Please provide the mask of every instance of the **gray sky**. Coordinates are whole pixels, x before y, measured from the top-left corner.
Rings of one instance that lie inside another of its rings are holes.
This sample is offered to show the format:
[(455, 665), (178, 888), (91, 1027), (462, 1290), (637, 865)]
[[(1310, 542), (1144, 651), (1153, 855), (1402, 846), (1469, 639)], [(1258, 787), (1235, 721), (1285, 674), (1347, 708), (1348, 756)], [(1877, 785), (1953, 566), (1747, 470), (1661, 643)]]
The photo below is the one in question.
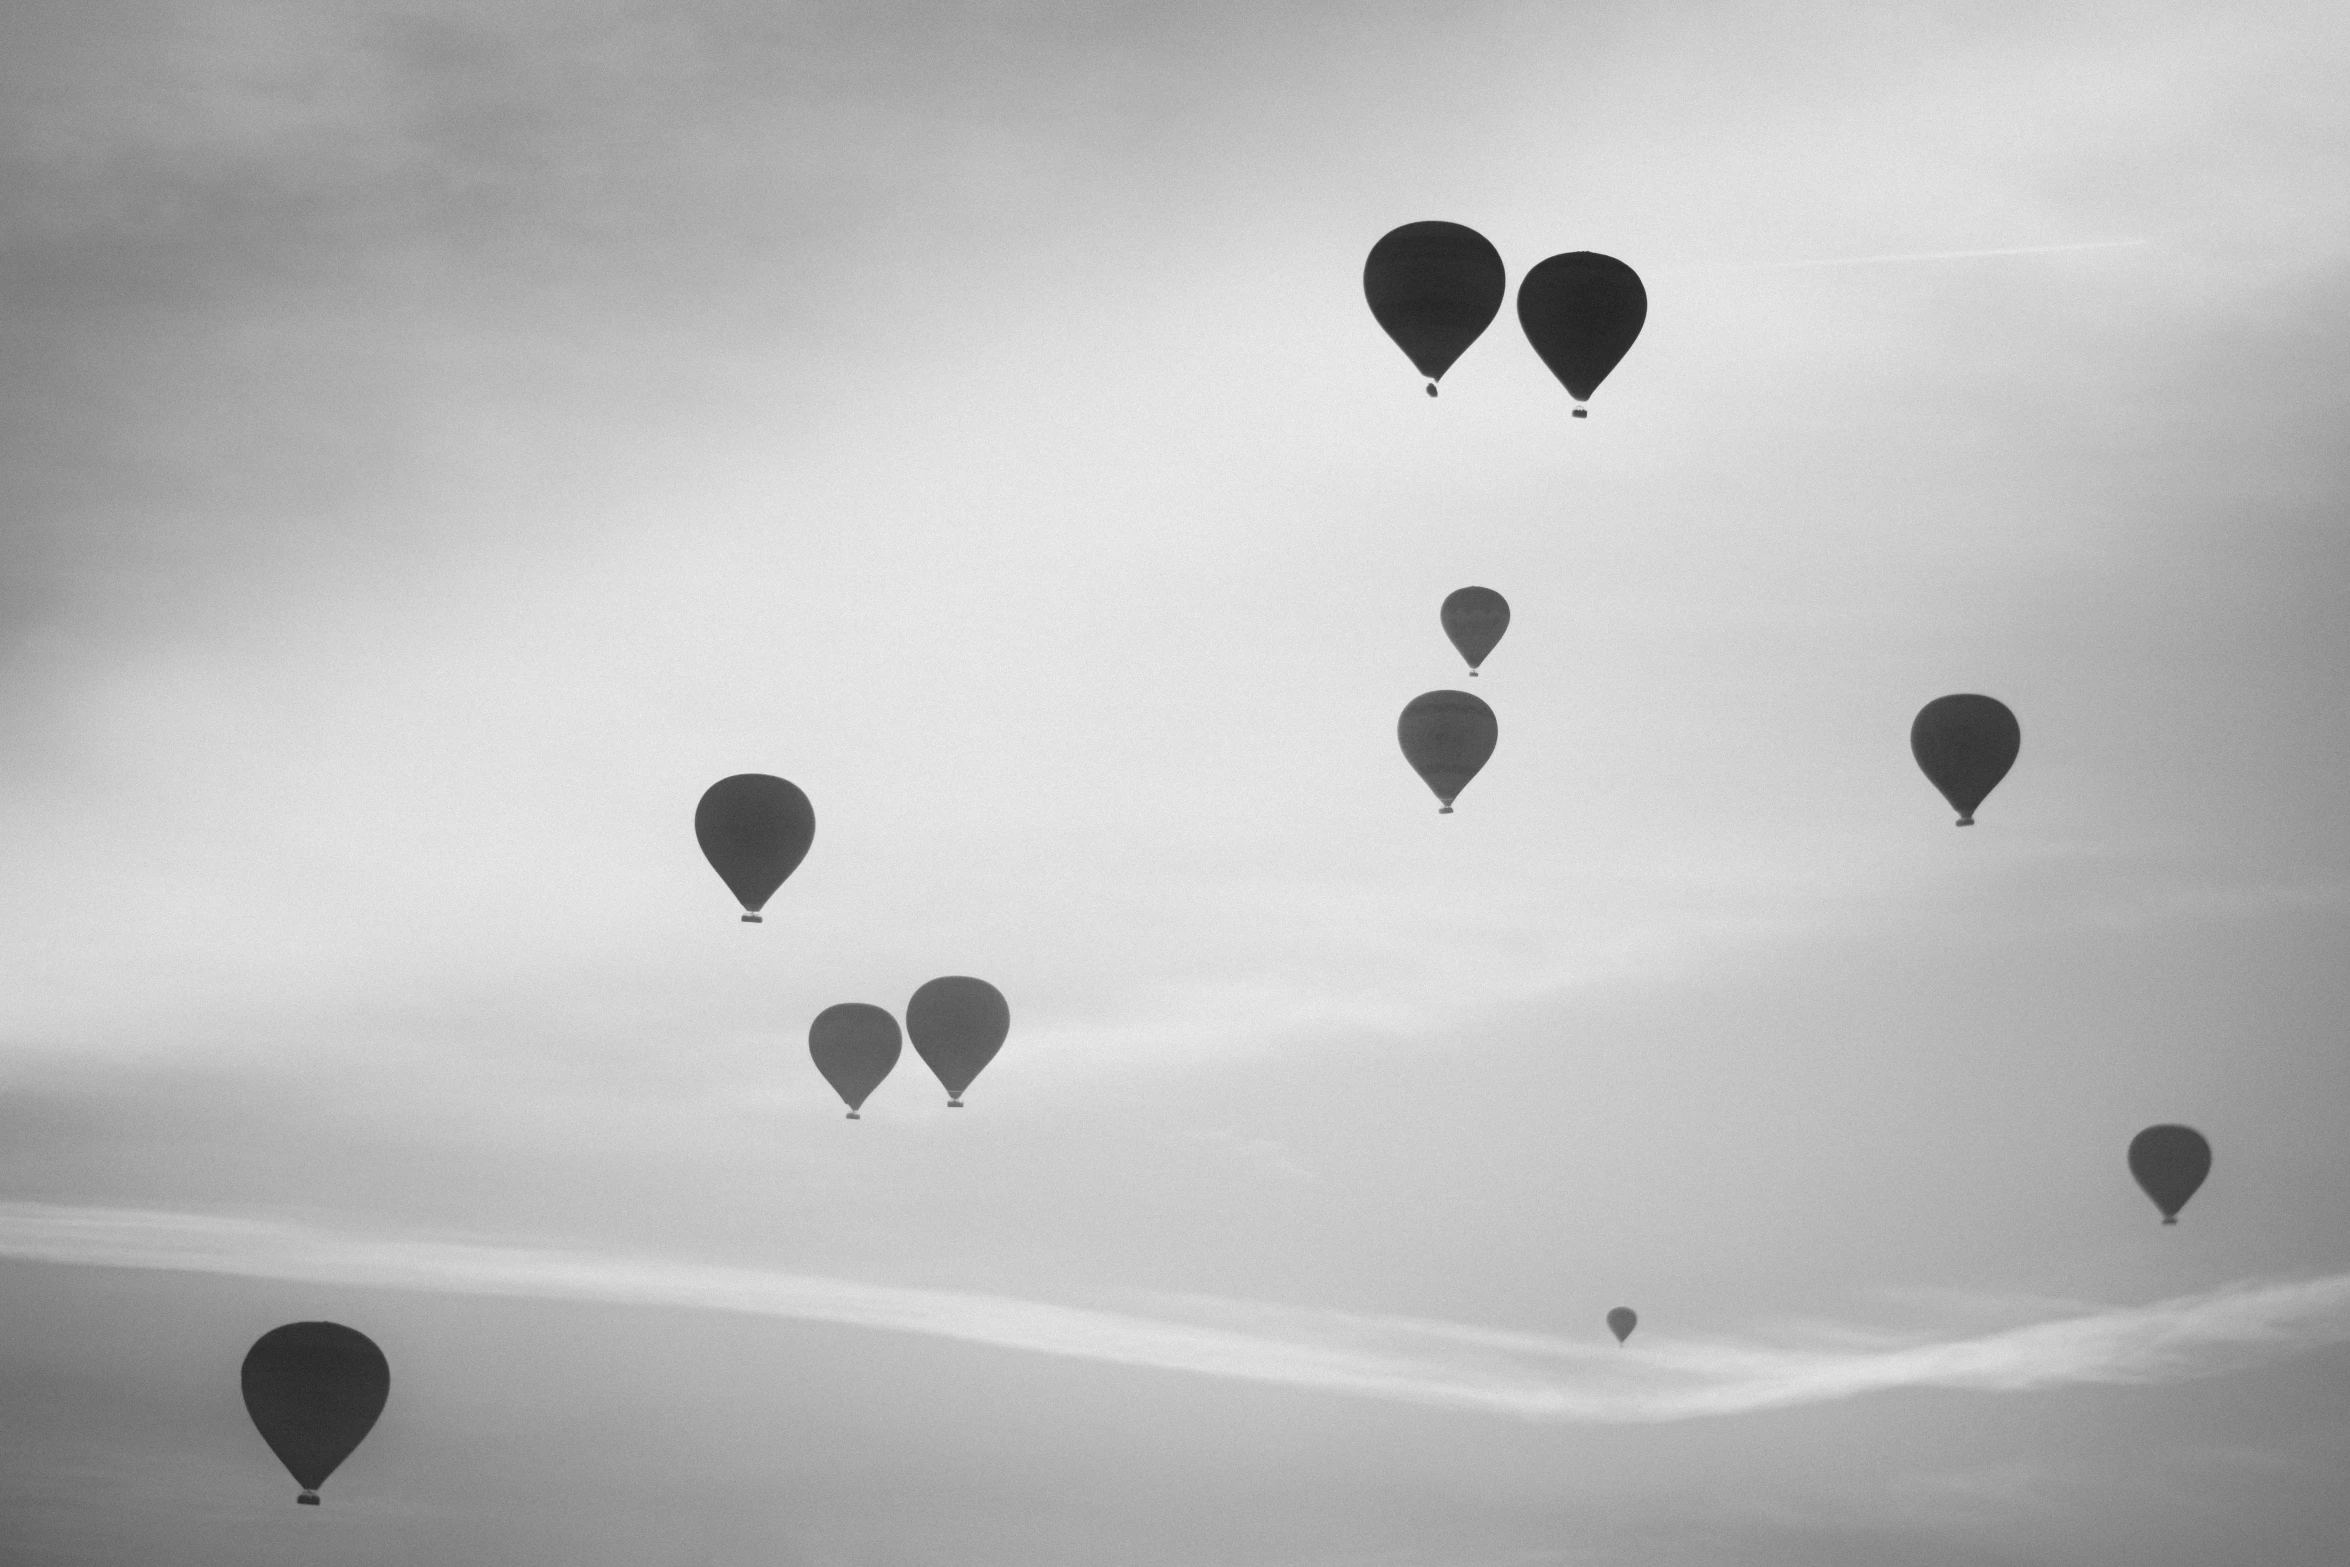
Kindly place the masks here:
[[(2347, 358), (2350, 353), (2349, 25), (2335, 8), (1391, 5), (39, 4), (0, 19), (0, 813), (0, 1551), (11, 1563), (1373, 1567), (2337, 1563), (2350, 1528), (2349, 980)], [(1431, 401), (1361, 303), (1361, 256), (1388, 227), (1435, 216), (1479, 227), (1518, 275), (1554, 251), (1602, 249), (1647, 278), (1649, 327), (1580, 423), (1505, 311)], [(244, 1419), (234, 1369), (267, 1327), (323, 1315), (369, 1332), (394, 1366), (384, 1421), (309, 1510)], [(812, 1016), (978, 973), (1010, 997), (1013, 1036), (958, 1112), (910, 1053), (852, 1125), (805, 1056)], [(1499, 751), (1445, 818), (1394, 748), (1404, 701), (1465, 680), (1435, 612), (1464, 583), (1505, 592), (1516, 618), (1475, 686), (1500, 715)], [(782, 773), (815, 801), (816, 846), (757, 928), (741, 926), (689, 832), (699, 791), (733, 771)], [(1907, 756), (1915, 708), (1964, 689), (2016, 708), (2023, 759), (1964, 834)], [(2130, 1134), (2167, 1119), (2211, 1135), (2213, 1178), (2168, 1231), (2122, 1169)]]

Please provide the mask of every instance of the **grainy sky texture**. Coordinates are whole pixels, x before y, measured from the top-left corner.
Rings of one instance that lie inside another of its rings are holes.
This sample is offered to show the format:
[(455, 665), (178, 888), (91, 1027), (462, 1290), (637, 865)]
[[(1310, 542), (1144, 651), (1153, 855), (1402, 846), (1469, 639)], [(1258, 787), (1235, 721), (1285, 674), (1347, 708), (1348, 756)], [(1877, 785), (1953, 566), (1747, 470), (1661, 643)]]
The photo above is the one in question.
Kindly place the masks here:
[[(0, 26), (0, 1558), (32, 1567), (406, 1567), (1616, 1567), (2338, 1567), (2350, 1545), (2350, 814), (2349, 21), (2338, 6), (619, 4), (25, 4)], [(1580, 422), (1505, 313), (1429, 399), (1361, 301), (1362, 255), (1387, 228), (1430, 217), (1479, 227), (1519, 275), (1558, 250), (1617, 254), (1648, 280), (1648, 331)], [(371, 1334), (394, 1368), (384, 1420), (309, 1510), (244, 1418), (235, 1368), (261, 1331), (321, 1316)], [(956, 1112), (910, 1053), (852, 1124), (806, 1059), (810, 1019), (950, 972), (987, 976), (1011, 999), (1012, 1039)], [(1395, 751), (1402, 704), (1465, 679), (1436, 607), (1470, 582), (1506, 593), (1516, 619), (1474, 686), (1499, 713), (1500, 749), (1446, 818)], [(816, 845), (758, 928), (742, 925), (689, 830), (700, 790), (738, 770), (789, 776), (815, 801)], [(1966, 833), (1910, 763), (1907, 723), (1926, 699), (1973, 689), (2017, 710), (2023, 759)], [(2205, 1130), (2217, 1167), (2174, 1230), (2123, 1170), (2131, 1133), (2169, 1119)]]

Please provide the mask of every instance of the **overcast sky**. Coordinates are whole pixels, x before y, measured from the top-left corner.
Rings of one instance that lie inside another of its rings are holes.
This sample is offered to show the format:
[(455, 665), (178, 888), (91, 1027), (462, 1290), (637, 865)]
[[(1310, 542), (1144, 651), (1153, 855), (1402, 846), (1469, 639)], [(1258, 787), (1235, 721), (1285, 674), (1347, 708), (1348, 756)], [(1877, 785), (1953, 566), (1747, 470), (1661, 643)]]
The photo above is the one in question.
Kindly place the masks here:
[[(2350, 968), (2350, 446), (2350, 22), (2335, 5), (1393, 4), (24, 2), (0, 31), (0, 1553), (13, 1565), (625, 1567), (1962, 1567), (2339, 1567), (2350, 1532)], [(1430, 400), (1362, 303), (1362, 255), (1390, 227), (1435, 217), (1478, 227), (1510, 267), (1593, 248), (1641, 270), (1652, 311), (1583, 422), (1504, 312)], [(393, 1366), (383, 1421), (309, 1510), (243, 1415), (236, 1366), (268, 1327), (323, 1316), (368, 1332)], [(997, 983), (1014, 1027), (959, 1111), (910, 1052), (853, 1124), (806, 1057), (811, 1018), (954, 972)], [(742, 925), (690, 832), (699, 792), (742, 770), (790, 777), (815, 803), (815, 847), (757, 926)], [(1907, 753), (1915, 709), (1947, 691), (1991, 692), (2020, 716), (2022, 760), (1964, 833)], [(1499, 714), (1497, 754), (1443, 818), (1393, 738), (1412, 695), (1472, 685)], [(2168, 1230), (2123, 1168), (2132, 1133), (2174, 1119), (2212, 1138), (2212, 1179)], [(1473, 683), (1436, 622), (1447, 592), (1499, 589), (1515, 618)]]

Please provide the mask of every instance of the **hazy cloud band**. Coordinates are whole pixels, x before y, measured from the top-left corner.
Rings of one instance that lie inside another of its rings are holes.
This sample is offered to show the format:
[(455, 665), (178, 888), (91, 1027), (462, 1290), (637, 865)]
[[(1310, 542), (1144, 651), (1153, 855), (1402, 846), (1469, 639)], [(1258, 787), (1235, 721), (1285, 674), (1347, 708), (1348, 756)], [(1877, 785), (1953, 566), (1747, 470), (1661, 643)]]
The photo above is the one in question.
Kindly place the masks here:
[(2174, 1380), (2350, 1339), (2350, 1273), (2294, 1282), (2245, 1283), (2141, 1306), (2094, 1310), (1969, 1338), (1851, 1340), (1820, 1347), (1754, 1339), (1684, 1339), (1653, 1333), (1629, 1347), (1407, 1319), (1368, 1317), (1210, 1299), (1165, 1299), (1157, 1316), (1104, 1312), (989, 1295), (876, 1285), (748, 1268), (544, 1249), (347, 1236), (316, 1228), (207, 1216), (34, 1204), (0, 1204), (0, 1256), (49, 1263), (165, 1270), (362, 1287), (712, 1310), (910, 1332), (1029, 1352), (1555, 1422), (1665, 1421), (1816, 1403), (1902, 1387), (2016, 1391), (2071, 1384), (2133, 1384)]

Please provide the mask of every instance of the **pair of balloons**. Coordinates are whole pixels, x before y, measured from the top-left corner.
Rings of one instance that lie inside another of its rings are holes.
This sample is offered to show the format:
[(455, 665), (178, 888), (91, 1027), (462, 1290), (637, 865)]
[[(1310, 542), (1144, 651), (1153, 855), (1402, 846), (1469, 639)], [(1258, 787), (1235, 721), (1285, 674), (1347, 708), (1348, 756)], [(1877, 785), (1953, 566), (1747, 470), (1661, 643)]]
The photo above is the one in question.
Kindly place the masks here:
[[(1912, 751), (1922, 770), (1959, 813), (1958, 826), (1974, 825), (1974, 812), (2012, 767), (2020, 747), (2020, 728), (2011, 710), (1988, 695), (1962, 694), (1938, 698), (1921, 710), (1912, 724)], [(1440, 814), (1451, 814), (1453, 801), (1485, 764), (1497, 744), (1498, 726), (1491, 708), (1471, 693), (1447, 690), (1424, 693), (1408, 704), (1398, 722), (1399, 741), (1407, 760), (1440, 800)], [(1457, 633), (1452, 638), (1475, 667), (1501, 634), (1495, 628), (1481, 646)], [(1460, 593), (1446, 601), (1448, 634), (1454, 632), (1451, 610)], [(1507, 626), (1507, 608), (1502, 604), (1499, 624)], [(1465, 589), (1462, 593), (1490, 594), (1490, 590)]]
[[(1477, 231), (1448, 221), (1407, 223), (1379, 239), (1365, 262), (1364, 291), (1375, 319), (1428, 380), (1428, 396), (1437, 396), (1437, 381), (1494, 320), (1506, 292), (1506, 270), (1498, 251)], [(1615, 258), (1587, 251), (1554, 255), (1535, 265), (1520, 282), (1518, 304), (1521, 326), (1540, 357), (1579, 405), (1587, 401), (1635, 342), (1645, 322), (1648, 296), (1635, 270)], [(1573, 417), (1586, 418), (1586, 409), (1577, 405)]]
[[(2213, 1153), (2206, 1138), (2193, 1127), (2168, 1123), (2147, 1127), (2134, 1137), (2127, 1152), (2127, 1164), (2134, 1178), (2162, 1214), (2164, 1225), (2176, 1225), (2178, 1214), (2209, 1176)], [(1607, 1312), (1606, 1323), (1620, 1345), (1625, 1342), (1637, 1326), (1638, 1316), (1631, 1308), (1619, 1306)]]
[(724, 778), (706, 790), (695, 810), (695, 834), (705, 857), (743, 907), (742, 922), (761, 923), (763, 907), (807, 855), (816, 825), (811, 803), (799, 788), (783, 778), (748, 772)]
[[(962, 1093), (999, 1050), (1009, 1032), (1009, 1006), (999, 990), (988, 982), (965, 976), (946, 976), (926, 982), (909, 999), (905, 1030), (918, 1054), (950, 1093), (949, 1107), (962, 1107)], [(848, 1119), (861, 1119), (861, 1105), (889, 1074), (902, 1054), (898, 1022), (883, 1007), (854, 1002), (829, 1006), (814, 1019), (809, 1032), (809, 1051), (815, 1065), (848, 1106)]]
[[(1497, 721), (1490, 707), (1472, 693), (1446, 690), (1425, 693), (1409, 702), (1398, 721), (1398, 740), (1408, 762), (1440, 800), (1440, 814), (1451, 814), (1452, 802), (1490, 758), (1498, 739)], [(1472, 677), (1506, 631), (1511, 613), (1505, 598), (1491, 589), (1471, 586), (1450, 593), (1441, 607), (1440, 621), (1447, 636), (1469, 664)]]

